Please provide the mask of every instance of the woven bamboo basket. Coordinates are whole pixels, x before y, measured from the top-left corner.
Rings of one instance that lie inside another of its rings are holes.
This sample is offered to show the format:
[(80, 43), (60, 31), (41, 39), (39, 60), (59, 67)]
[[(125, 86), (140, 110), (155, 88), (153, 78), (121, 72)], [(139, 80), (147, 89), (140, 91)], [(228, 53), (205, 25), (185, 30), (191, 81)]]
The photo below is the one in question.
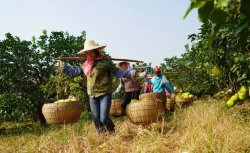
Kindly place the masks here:
[(144, 100), (135, 103), (131, 103), (127, 106), (126, 111), (126, 113), (130, 121), (135, 124), (149, 124), (153, 122), (157, 121), (158, 118), (160, 114), (159, 113), (158, 108), (159, 110), (159, 105), (162, 105), (161, 101), (152, 101)]
[(166, 106), (167, 110), (170, 111), (174, 111), (175, 109), (175, 104), (176, 104), (174, 99), (167, 99)]
[(162, 103), (161, 107), (159, 104), (159, 108), (158, 108), (161, 113), (165, 111), (166, 109), (165, 104), (166, 106), (166, 95), (161, 93), (144, 93), (146, 94), (142, 94), (139, 96), (139, 100), (141, 101), (145, 100), (154, 101), (161, 101)]
[(42, 112), (48, 124), (63, 124), (75, 122), (79, 120), (80, 119), (81, 109), (81, 104), (79, 101), (75, 101), (75, 102), (54, 103), (50, 103), (44, 104), (42, 108)]
[(110, 115), (117, 116), (122, 115), (126, 112), (122, 109), (121, 105), (122, 99), (113, 99), (111, 104), (110, 111)]
[(178, 104), (179, 108), (183, 108), (191, 106), (193, 103), (193, 98), (177, 98), (175, 99), (177, 106)]

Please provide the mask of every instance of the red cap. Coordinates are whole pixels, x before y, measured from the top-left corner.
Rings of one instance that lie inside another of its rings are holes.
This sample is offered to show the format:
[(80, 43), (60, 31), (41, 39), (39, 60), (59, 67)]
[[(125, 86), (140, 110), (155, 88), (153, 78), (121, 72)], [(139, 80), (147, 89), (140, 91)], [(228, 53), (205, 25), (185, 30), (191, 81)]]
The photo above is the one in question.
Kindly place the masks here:
[(161, 68), (158, 66), (157, 65), (154, 69), (155, 72), (157, 72), (161, 71)]

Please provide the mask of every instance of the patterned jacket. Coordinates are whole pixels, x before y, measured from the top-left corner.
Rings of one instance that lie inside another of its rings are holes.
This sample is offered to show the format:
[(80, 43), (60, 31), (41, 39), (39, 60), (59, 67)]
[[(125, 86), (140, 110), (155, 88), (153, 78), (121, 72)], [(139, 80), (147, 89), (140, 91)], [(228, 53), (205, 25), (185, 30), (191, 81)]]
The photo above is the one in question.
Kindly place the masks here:
[[(87, 91), (89, 96), (92, 97), (98, 97), (108, 93), (112, 93), (112, 75), (113, 75), (119, 78), (125, 77), (126, 78), (130, 78), (131, 74), (129, 70), (125, 72), (120, 69), (115, 67), (115, 66), (110, 59), (105, 58), (101, 60), (95, 60), (94, 66), (93, 66), (91, 74), (88, 78), (87, 76)], [(82, 68), (83, 67), (79, 67), (74, 69), (66, 65), (63, 68), (63, 73), (66, 75), (73, 77), (79, 76), (84, 74)]]

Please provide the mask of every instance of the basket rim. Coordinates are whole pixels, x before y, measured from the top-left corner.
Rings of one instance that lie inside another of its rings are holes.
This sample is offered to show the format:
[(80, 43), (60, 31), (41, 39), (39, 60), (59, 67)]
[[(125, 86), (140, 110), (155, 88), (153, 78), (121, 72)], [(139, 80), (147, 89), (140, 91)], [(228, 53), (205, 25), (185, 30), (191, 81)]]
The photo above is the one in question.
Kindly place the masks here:
[(82, 101), (78, 100), (76, 101), (64, 102), (58, 103), (52, 102), (54, 103), (44, 103), (44, 105), (48, 105), (55, 104), (53, 105), (59, 104), (63, 104), (76, 103), (80, 103)]

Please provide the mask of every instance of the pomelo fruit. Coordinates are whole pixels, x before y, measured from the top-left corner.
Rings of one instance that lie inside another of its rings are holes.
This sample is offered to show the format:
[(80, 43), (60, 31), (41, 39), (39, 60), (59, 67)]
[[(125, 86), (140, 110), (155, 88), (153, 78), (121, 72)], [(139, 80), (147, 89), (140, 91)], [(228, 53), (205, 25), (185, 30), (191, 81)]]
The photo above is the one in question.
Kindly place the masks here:
[(191, 93), (191, 95), (189, 95), (189, 98), (193, 98), (194, 97)]
[(231, 97), (230, 100), (233, 100), (234, 102), (238, 100), (239, 98), (239, 94), (237, 93)]
[(135, 103), (140, 101), (136, 99), (132, 99), (131, 102), (131, 103)]
[(212, 76), (216, 77), (220, 77), (222, 74), (222, 69), (220, 67), (216, 66), (214, 66), (211, 71), (212, 72)]
[(244, 86), (241, 87), (239, 92), (246, 93), (247, 93), (247, 88)]
[(184, 93), (182, 95), (183, 98), (189, 98), (190, 93), (188, 92)]
[(228, 100), (226, 104), (227, 104), (228, 107), (231, 107), (235, 104), (233, 100), (231, 99), (229, 100)]
[(241, 100), (245, 100), (247, 98), (247, 94), (245, 93), (240, 92), (239, 95), (239, 99)]

